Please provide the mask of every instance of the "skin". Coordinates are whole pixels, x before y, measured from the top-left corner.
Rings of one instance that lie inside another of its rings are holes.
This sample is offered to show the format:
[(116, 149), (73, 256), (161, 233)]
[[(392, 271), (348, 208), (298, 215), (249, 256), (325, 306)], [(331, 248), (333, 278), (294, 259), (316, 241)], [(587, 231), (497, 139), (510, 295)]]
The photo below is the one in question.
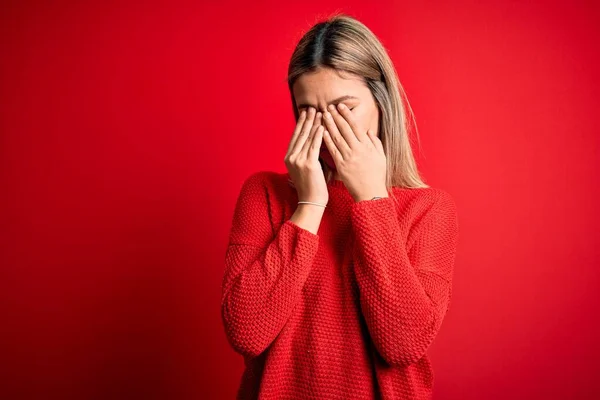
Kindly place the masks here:
[[(379, 109), (371, 92), (364, 82), (357, 76), (343, 71), (338, 71), (328, 68), (320, 68), (315, 72), (302, 74), (293, 85), (293, 93), (299, 113), (314, 108), (317, 112), (313, 122), (315, 126), (324, 125), (323, 135), (316, 135), (316, 141), (322, 137), (321, 156), (325, 161), (332, 160), (335, 164), (334, 179), (342, 180), (355, 201), (368, 200), (375, 196), (389, 197), (385, 186), (386, 166), (386, 159), (379, 136)], [(341, 96), (351, 96), (353, 97), (337, 101)], [(327, 158), (329, 152), (331, 158)]]

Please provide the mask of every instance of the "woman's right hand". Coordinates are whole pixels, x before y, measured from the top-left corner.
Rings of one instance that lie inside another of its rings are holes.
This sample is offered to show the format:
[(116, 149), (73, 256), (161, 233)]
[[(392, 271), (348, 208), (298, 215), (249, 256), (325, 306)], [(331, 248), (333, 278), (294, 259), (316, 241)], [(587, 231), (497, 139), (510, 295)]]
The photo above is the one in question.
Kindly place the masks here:
[(328, 203), (329, 196), (323, 171), (318, 159), (323, 136), (324, 127), (321, 122), (322, 116), (321, 112), (317, 113), (315, 108), (308, 106), (308, 115), (304, 109), (299, 117), (297, 124), (289, 144), (288, 150), (284, 160), (290, 176), (298, 194), (299, 201), (305, 201), (316, 202), (324, 205)]

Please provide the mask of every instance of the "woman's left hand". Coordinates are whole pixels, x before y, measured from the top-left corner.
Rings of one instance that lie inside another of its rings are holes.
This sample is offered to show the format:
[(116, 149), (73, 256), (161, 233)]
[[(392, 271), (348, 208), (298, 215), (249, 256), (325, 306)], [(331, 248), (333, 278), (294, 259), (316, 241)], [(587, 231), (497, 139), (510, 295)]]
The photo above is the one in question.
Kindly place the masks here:
[(323, 139), (327, 148), (333, 159), (340, 177), (356, 202), (363, 200), (371, 199), (376, 196), (383, 197), (388, 197), (386, 186), (386, 158), (381, 140), (371, 131), (364, 132), (358, 125), (351, 112), (344, 104), (340, 103), (337, 110), (334, 106), (330, 106), (324, 114), (323, 122), (326, 129)]

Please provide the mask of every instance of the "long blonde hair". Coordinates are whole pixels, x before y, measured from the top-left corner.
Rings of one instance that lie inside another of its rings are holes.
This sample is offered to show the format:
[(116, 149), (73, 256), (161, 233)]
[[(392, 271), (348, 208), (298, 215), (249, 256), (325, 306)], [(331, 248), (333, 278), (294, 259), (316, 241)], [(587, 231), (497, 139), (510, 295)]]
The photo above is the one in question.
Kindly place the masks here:
[[(420, 143), (415, 118), (403, 88), (397, 76), (395, 68), (384, 47), (373, 33), (363, 24), (354, 18), (344, 14), (336, 14), (325, 21), (317, 23), (302, 36), (293, 53), (289, 65), (287, 78), (296, 122), (299, 116), (292, 88), (298, 77), (304, 73), (316, 71), (321, 66), (352, 73), (362, 78), (369, 88), (379, 108), (379, 137), (382, 142), (387, 161), (387, 170), (386, 185), (389, 194), (393, 194), (390, 187), (413, 188), (429, 188), (420, 175), (412, 152), (409, 134), (411, 126), (407, 117), (407, 109), (416, 130), (417, 139)], [(333, 177), (333, 171), (322, 161), (321, 163), (327, 182)]]

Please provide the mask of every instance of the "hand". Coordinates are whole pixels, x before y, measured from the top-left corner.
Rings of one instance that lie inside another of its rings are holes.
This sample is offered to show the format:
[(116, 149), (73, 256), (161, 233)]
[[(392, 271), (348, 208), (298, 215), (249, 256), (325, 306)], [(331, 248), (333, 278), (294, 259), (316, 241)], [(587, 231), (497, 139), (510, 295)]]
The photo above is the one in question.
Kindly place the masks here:
[(376, 196), (389, 198), (386, 185), (386, 158), (381, 140), (371, 131), (366, 132), (358, 126), (351, 112), (344, 104), (340, 103), (337, 110), (334, 105), (329, 107), (330, 112), (326, 112), (323, 119), (326, 128), (323, 138), (326, 145), (335, 162), (337, 170), (345, 185), (356, 202), (369, 199)]
[[(318, 159), (323, 135), (324, 127), (321, 123), (322, 114), (312, 107), (308, 107), (308, 114), (303, 110), (299, 117), (296, 127), (289, 144), (288, 151), (285, 157), (284, 161), (288, 170), (293, 183), (298, 193), (298, 199), (301, 201), (308, 201), (315, 202), (326, 205), (329, 199), (327, 187), (323, 171)], [(311, 207), (319, 207), (312, 205), (307, 205)]]

